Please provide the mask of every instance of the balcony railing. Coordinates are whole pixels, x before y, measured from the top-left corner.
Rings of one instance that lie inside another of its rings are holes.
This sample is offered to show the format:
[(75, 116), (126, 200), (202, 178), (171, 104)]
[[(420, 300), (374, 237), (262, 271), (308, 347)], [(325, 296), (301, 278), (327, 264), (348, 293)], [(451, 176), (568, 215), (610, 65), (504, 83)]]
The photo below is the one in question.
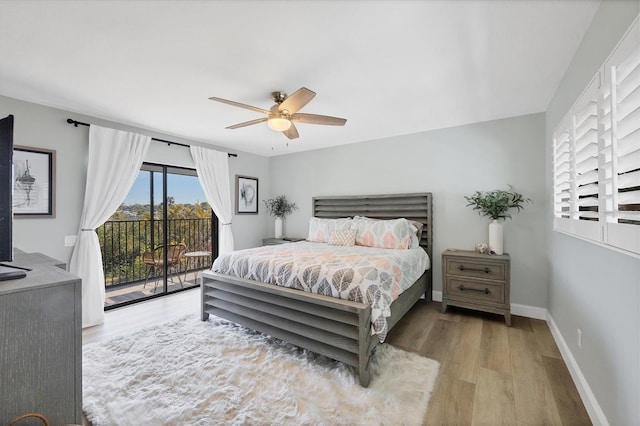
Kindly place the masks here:
[[(126, 220), (108, 221), (97, 229), (98, 236), (101, 248), (106, 287), (122, 285), (144, 280), (150, 268), (143, 261), (143, 254), (163, 245), (164, 238), (163, 231), (163, 220), (159, 220)], [(205, 251), (211, 252), (212, 231), (210, 218), (199, 218), (195, 219), (167, 219), (167, 244), (185, 243), (187, 252)], [(181, 262), (173, 272), (185, 273), (210, 267), (211, 257), (205, 257), (192, 258)]]

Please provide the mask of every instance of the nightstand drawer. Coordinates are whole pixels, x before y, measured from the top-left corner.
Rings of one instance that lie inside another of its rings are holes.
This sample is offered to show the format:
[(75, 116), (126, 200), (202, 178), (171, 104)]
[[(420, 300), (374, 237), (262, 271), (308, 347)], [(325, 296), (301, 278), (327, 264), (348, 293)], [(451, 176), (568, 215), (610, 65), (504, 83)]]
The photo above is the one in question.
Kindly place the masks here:
[(487, 262), (488, 261), (478, 262), (471, 261), (464, 259), (448, 259), (446, 265), (446, 273), (450, 275), (463, 276), (476, 278), (480, 278), (496, 280), (505, 280), (506, 278), (505, 264), (503, 262), (499, 263)]
[(446, 291), (447, 297), (453, 298), (496, 303), (501, 304), (505, 302), (504, 284), (500, 283), (481, 282), (454, 277), (449, 277), (446, 283)]

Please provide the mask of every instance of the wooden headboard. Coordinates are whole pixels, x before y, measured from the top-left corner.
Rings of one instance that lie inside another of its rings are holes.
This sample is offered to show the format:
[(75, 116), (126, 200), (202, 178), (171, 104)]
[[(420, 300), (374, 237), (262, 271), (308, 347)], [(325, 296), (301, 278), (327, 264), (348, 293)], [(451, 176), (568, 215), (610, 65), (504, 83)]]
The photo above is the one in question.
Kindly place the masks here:
[(433, 264), (433, 230), (432, 207), (432, 193), (412, 193), (410, 194), (364, 195), (352, 196), (325, 196), (313, 198), (313, 216), (321, 218), (330, 218), (351, 217), (358, 215), (381, 219), (389, 219), (404, 218), (418, 221), (424, 224), (420, 244), (428, 254), (431, 264)]

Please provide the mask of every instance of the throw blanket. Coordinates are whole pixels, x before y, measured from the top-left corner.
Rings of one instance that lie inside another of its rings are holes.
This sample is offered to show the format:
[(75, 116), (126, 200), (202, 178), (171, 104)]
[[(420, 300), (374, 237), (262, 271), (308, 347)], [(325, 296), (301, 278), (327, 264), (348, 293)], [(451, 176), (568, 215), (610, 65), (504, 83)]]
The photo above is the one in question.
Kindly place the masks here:
[(390, 305), (400, 294), (417, 280), (429, 266), (429, 258), (422, 248), (398, 250), (356, 246), (352, 247), (338, 246), (312, 242), (299, 242), (288, 244), (267, 246), (231, 252), (217, 258), (211, 267), (214, 272), (353, 301), (369, 304), (372, 309), (372, 331), (383, 342), (388, 331), (386, 318), (391, 315)]

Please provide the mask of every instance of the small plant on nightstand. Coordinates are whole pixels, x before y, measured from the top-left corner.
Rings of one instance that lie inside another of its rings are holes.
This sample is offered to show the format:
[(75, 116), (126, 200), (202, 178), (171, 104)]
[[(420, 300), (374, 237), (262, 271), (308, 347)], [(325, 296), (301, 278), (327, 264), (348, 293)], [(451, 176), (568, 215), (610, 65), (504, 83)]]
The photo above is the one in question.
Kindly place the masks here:
[(509, 184), (509, 190), (496, 190), (485, 192), (476, 191), (472, 196), (464, 196), (468, 203), (467, 206), (473, 206), (473, 210), (477, 210), (480, 215), (486, 216), (494, 220), (511, 218), (511, 214), (509, 213), (509, 209), (516, 208), (518, 212), (524, 208), (523, 203), (532, 201), (529, 198), (525, 199), (522, 194), (513, 191), (513, 187)]
[(298, 209), (295, 203), (292, 203), (287, 200), (285, 195), (281, 195), (271, 199), (264, 200), (265, 205), (268, 211), (271, 215), (276, 217), (275, 224), (275, 237), (278, 238), (282, 237), (282, 221), (286, 216), (290, 214), (294, 211)]
[(523, 203), (532, 201), (521, 194), (513, 190), (513, 188), (510, 184), (508, 190), (496, 190), (485, 192), (476, 191), (472, 196), (464, 196), (468, 203), (467, 206), (471, 206), (482, 216), (488, 217), (493, 220), (489, 227), (489, 249), (498, 254), (503, 254), (502, 233), (502, 224), (499, 219), (513, 218), (508, 210), (515, 208), (518, 212), (524, 208)]

